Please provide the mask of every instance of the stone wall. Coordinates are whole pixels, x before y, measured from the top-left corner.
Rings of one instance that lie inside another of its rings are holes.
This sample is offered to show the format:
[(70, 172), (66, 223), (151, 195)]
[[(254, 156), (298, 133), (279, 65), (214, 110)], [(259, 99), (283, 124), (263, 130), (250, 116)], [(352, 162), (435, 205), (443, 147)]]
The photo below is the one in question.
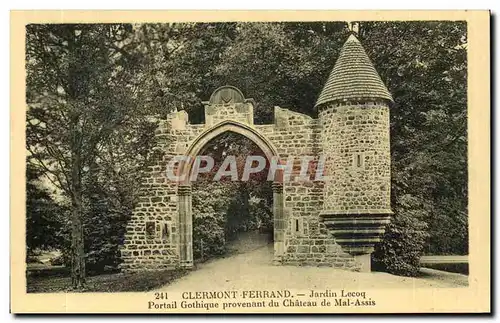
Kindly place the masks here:
[[(284, 203), (274, 211), (281, 215), (275, 219), (275, 241), (279, 241), (279, 245), (275, 246), (275, 264), (329, 266), (354, 270), (361, 270), (361, 264), (340, 246), (322, 221), (320, 214), (324, 209), (342, 212), (389, 209), (389, 191), (390, 165), (388, 127), (388, 110), (386, 106), (375, 104), (332, 106), (320, 111), (318, 120), (276, 106), (274, 124), (253, 125), (253, 102), (240, 102), (232, 104), (206, 104), (205, 113), (208, 123), (196, 125), (190, 125), (185, 111), (172, 112), (166, 120), (161, 122), (156, 135), (159, 143), (157, 149), (163, 153), (145, 175), (141, 187), (141, 198), (129, 222), (122, 251), (123, 271), (152, 270), (192, 265), (192, 260), (182, 263), (191, 248), (189, 244), (192, 219), (189, 208), (191, 191), (184, 186), (180, 191), (178, 183), (167, 180), (165, 175), (167, 163), (176, 155), (186, 154), (197, 138), (222, 122), (234, 121), (234, 129), (243, 124), (260, 136), (274, 148), (283, 161), (293, 157), (296, 161), (291, 181), (282, 184), (282, 195), (277, 195)], [(300, 156), (313, 156), (316, 163), (322, 154), (326, 155), (325, 169), (328, 181), (298, 181)], [(357, 153), (361, 156), (361, 168), (357, 163)]]
[(156, 163), (147, 170), (140, 185), (140, 198), (128, 223), (121, 252), (123, 262), (120, 267), (124, 271), (156, 270), (176, 267), (179, 261), (178, 252), (178, 240), (177, 219), (178, 215), (177, 200), (177, 183), (168, 181), (165, 176), (166, 162), (176, 154), (176, 132), (166, 130), (172, 128), (171, 119), (160, 123), (159, 127), (156, 131), (156, 137), (158, 141)]
[(185, 153), (191, 142), (205, 129), (205, 125), (189, 125), (186, 111), (172, 112), (167, 119), (160, 122), (156, 134), (158, 155), (155, 165), (150, 167), (144, 174), (140, 190), (140, 198), (128, 223), (121, 252), (123, 262), (121, 266), (123, 271), (158, 270), (178, 267), (180, 262), (179, 205), (179, 186), (177, 182), (167, 180), (166, 173), (168, 162), (175, 156)]
[(253, 104), (249, 102), (247, 103), (237, 103), (229, 105), (217, 105), (219, 104), (207, 105), (205, 107), (205, 126), (211, 126), (225, 120), (232, 120), (240, 122), (244, 124), (253, 124)]

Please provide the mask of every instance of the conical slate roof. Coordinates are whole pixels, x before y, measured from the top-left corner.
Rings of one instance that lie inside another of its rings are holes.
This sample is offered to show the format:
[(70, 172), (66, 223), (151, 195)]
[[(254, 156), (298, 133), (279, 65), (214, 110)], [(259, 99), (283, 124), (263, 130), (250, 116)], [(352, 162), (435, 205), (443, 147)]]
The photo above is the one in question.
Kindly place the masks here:
[(375, 99), (373, 98), (385, 99), (393, 102), (392, 96), (387, 89), (359, 41), (354, 35), (350, 35), (342, 48), (338, 59), (316, 103), (315, 107), (331, 101), (346, 101), (352, 99)]

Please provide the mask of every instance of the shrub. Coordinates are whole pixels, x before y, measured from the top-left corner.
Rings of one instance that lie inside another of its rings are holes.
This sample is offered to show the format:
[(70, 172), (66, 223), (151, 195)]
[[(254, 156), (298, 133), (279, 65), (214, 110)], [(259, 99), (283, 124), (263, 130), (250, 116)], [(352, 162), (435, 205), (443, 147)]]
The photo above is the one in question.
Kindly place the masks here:
[(407, 195), (400, 198), (394, 209), (395, 214), (391, 222), (387, 227), (381, 243), (377, 245), (375, 251), (372, 256), (374, 263), (374, 269), (382, 270), (394, 274), (404, 276), (416, 276), (420, 268), (420, 261), (428, 235), (426, 231), (427, 225), (424, 221), (420, 220), (423, 216), (424, 212), (421, 207), (414, 198)]
[(64, 265), (64, 259), (63, 255), (62, 255), (55, 257), (51, 259), (50, 260), (50, 264), (53, 266), (60, 266)]
[(224, 254), (226, 250), (225, 245), (224, 218), (224, 214), (217, 213), (215, 214), (200, 214), (193, 218), (193, 255), (196, 260), (201, 258), (205, 259), (214, 256), (218, 256)]
[(37, 256), (33, 255), (27, 255), (26, 258), (26, 263), (33, 264), (43, 264), (43, 263)]
[(261, 199), (256, 202), (250, 201), (249, 208), (249, 212), (252, 216), (257, 224), (257, 228), (258, 228), (260, 232), (273, 232), (273, 222), (272, 203), (272, 199), (269, 203), (268, 199)]

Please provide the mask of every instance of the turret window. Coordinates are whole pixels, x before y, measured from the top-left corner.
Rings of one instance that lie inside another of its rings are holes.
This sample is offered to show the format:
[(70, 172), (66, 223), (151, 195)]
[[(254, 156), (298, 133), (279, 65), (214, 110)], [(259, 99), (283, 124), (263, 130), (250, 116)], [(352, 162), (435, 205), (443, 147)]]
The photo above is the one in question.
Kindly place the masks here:
[(169, 225), (166, 221), (165, 223), (163, 223), (161, 235), (162, 240), (167, 241), (170, 239), (170, 230)]
[(302, 235), (304, 230), (303, 225), (303, 219), (299, 218), (295, 218), (291, 220), (292, 224), (292, 234), (297, 235)]
[(148, 221), (145, 226), (146, 238), (149, 239), (154, 239), (156, 236), (156, 225), (154, 221)]
[(364, 164), (365, 160), (364, 155), (363, 153), (355, 153), (353, 156), (353, 167), (357, 169), (364, 168)]

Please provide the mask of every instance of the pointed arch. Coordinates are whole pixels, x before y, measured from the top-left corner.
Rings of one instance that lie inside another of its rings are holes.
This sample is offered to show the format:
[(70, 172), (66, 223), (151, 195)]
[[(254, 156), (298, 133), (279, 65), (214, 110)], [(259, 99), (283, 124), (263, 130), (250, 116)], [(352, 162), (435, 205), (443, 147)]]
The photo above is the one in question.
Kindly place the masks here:
[(237, 121), (231, 120), (227, 120), (217, 124), (201, 133), (192, 143), (188, 149), (185, 155), (190, 157), (189, 162), (180, 164), (180, 174), (186, 174), (185, 181), (189, 181), (192, 166), (195, 158), (206, 145), (218, 136), (226, 132), (231, 132), (239, 134), (250, 140), (258, 146), (264, 153), (269, 161), (274, 157), (279, 158), (278, 152), (271, 142), (255, 129), (247, 125)]
[[(192, 205), (190, 176), (192, 166), (195, 158), (206, 145), (212, 140), (218, 136), (226, 132), (233, 132), (244, 136), (256, 144), (264, 153), (269, 160), (274, 157), (279, 158), (278, 151), (269, 140), (252, 127), (233, 120), (227, 120), (217, 124), (201, 133), (193, 142), (188, 149), (185, 155), (190, 157), (189, 162), (180, 164), (180, 174), (186, 174), (185, 179), (178, 187), (179, 240), (179, 256), (181, 266), (188, 268), (193, 267), (193, 212)], [(273, 197), (274, 249), (276, 259), (284, 253), (284, 231), (285, 227), (283, 209), (284, 209), (283, 184), (279, 182), (273, 182)]]

